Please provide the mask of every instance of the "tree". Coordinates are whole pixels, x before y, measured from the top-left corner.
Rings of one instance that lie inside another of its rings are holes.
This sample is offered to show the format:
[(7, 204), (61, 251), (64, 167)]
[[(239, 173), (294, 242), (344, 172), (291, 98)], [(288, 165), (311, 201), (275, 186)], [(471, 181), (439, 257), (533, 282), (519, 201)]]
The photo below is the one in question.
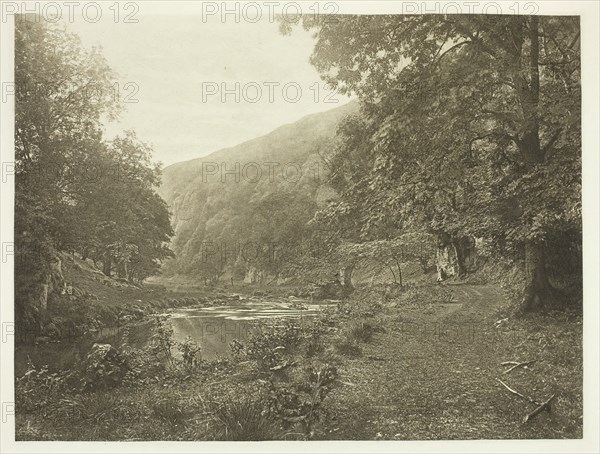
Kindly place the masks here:
[(392, 240), (374, 240), (361, 243), (344, 243), (339, 248), (338, 253), (343, 256), (350, 257), (355, 264), (365, 260), (377, 261), (386, 266), (390, 271), (396, 285), (404, 286), (402, 268), (407, 263), (416, 261), (420, 262), (428, 258), (432, 258), (434, 254), (434, 249), (430, 246), (433, 240), (425, 234), (408, 233)]
[(15, 165), (16, 169), (15, 226), (16, 256), (15, 277), (17, 320), (39, 317), (26, 315), (44, 307), (52, 291), (60, 290), (60, 251), (79, 252), (82, 257), (102, 261), (105, 273), (110, 275), (115, 263), (120, 276), (141, 282), (145, 277), (158, 271), (158, 261), (172, 254), (165, 245), (172, 233), (167, 206), (155, 192), (160, 180), (159, 164), (150, 163), (151, 149), (129, 132), (109, 143), (104, 140), (101, 128), (103, 120), (115, 118), (121, 108), (113, 97), (114, 75), (98, 49), (83, 50), (77, 37), (43, 21), (23, 17), (15, 23), (15, 80), (16, 84)]
[[(546, 256), (554, 238), (568, 231), (581, 232), (581, 171), (579, 23), (577, 17), (495, 16), (395, 16), (337, 16), (334, 21), (319, 17), (304, 18), (303, 27), (316, 30), (316, 43), (311, 61), (329, 83), (340, 91), (357, 93), (364, 104), (363, 113), (374, 126), (370, 139), (376, 156), (369, 177), (380, 201), (376, 209), (393, 209), (401, 205), (414, 215), (411, 206), (427, 206), (430, 212), (424, 219), (431, 228), (457, 235), (469, 234), (492, 237), (499, 246), (524, 258), (527, 282), (523, 302), (525, 311), (540, 308), (553, 297), (546, 270)], [(282, 22), (283, 32), (289, 31), (290, 25)], [(444, 205), (457, 208), (443, 210)]]

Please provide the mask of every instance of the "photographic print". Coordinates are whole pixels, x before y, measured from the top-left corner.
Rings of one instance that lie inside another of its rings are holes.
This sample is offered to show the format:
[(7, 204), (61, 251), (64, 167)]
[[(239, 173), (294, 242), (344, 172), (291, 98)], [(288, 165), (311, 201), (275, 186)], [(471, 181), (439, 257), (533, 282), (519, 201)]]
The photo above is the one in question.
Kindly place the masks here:
[[(596, 189), (586, 194), (597, 197), (597, 142), (588, 160), (582, 127), (587, 119), (597, 118), (597, 43), (588, 63), (582, 50), (589, 32), (584, 7), (545, 9), (544, 2), (2, 2), (3, 386), (3, 435), (20, 442), (152, 442), (146, 452), (162, 451), (160, 442), (289, 442), (289, 451), (317, 441), (391, 441), (380, 449), (402, 449), (404, 441), (584, 440), (584, 371), (597, 386), (597, 275), (583, 257), (591, 251), (596, 264), (598, 224), (583, 228), (583, 218), (593, 214), (582, 201), (584, 174)], [(597, 423), (597, 390), (586, 395), (586, 407)], [(429, 452), (450, 449), (443, 444), (424, 445)], [(588, 118), (581, 107), (596, 102)], [(583, 132), (597, 136), (597, 123)]]

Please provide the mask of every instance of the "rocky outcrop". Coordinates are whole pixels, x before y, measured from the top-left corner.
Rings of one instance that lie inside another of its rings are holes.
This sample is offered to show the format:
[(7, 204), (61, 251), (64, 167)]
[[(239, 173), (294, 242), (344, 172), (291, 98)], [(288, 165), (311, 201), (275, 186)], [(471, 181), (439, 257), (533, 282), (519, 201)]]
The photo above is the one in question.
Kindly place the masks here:
[(445, 234), (438, 235), (438, 242), (436, 256), (436, 265), (438, 277), (438, 281), (442, 281), (452, 277), (461, 277), (475, 269), (477, 264), (476, 255), (476, 242), (474, 237), (470, 236), (453, 236)]
[(248, 266), (244, 279), (244, 283), (249, 284), (263, 283), (266, 277), (266, 273), (264, 271), (260, 270), (253, 266)]

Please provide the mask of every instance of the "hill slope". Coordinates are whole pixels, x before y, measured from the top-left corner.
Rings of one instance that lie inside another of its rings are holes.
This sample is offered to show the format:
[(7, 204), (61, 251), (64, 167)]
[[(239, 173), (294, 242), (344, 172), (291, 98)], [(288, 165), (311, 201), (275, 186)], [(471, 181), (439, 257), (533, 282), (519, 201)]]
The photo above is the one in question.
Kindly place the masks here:
[[(332, 146), (338, 124), (348, 115), (359, 110), (355, 101), (331, 110), (307, 116), (294, 123), (282, 126), (268, 134), (233, 147), (220, 150), (205, 157), (172, 165), (163, 170), (163, 182), (159, 192), (170, 207), (175, 235), (171, 246), (178, 257), (166, 264), (165, 274), (185, 274), (215, 278), (239, 259), (241, 249), (251, 241), (261, 245), (274, 242), (284, 243), (301, 237), (303, 225), (311, 218), (319, 204), (331, 197), (331, 192), (324, 184), (324, 169), (320, 156)], [(260, 268), (265, 266), (257, 260), (255, 265)]]

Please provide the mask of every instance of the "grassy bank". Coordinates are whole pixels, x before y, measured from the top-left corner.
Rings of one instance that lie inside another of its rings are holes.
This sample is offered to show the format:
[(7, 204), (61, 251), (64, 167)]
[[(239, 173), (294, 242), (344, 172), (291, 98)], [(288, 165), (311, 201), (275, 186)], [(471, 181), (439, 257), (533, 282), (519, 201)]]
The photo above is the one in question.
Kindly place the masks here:
[[(118, 383), (108, 382), (85, 360), (80, 368), (64, 365), (62, 372), (45, 371), (40, 364), (29, 365), (25, 377), (17, 381), (17, 438), (23, 440), (46, 439), (79, 440), (241, 440), (268, 439), (460, 439), (493, 438), (579, 438), (582, 434), (582, 319), (580, 314), (564, 312), (526, 318), (514, 317), (500, 289), (487, 285), (425, 285), (401, 290), (393, 287), (360, 287), (352, 297), (308, 324), (280, 323), (265, 325), (245, 344), (233, 342), (231, 356), (208, 362), (196, 358), (193, 345), (169, 345), (169, 331), (159, 319), (151, 319), (152, 341), (142, 349), (123, 341), (117, 355), (124, 366)], [(498, 380), (537, 403), (556, 395), (551, 408), (523, 424), (523, 417), (535, 409), (536, 405), (508, 391)], [(510, 367), (503, 362), (531, 362), (505, 373)], [(82, 389), (82, 378), (92, 385)], [(105, 374), (114, 365), (99, 368)], [(176, 358), (172, 353), (177, 350), (183, 353)]]

